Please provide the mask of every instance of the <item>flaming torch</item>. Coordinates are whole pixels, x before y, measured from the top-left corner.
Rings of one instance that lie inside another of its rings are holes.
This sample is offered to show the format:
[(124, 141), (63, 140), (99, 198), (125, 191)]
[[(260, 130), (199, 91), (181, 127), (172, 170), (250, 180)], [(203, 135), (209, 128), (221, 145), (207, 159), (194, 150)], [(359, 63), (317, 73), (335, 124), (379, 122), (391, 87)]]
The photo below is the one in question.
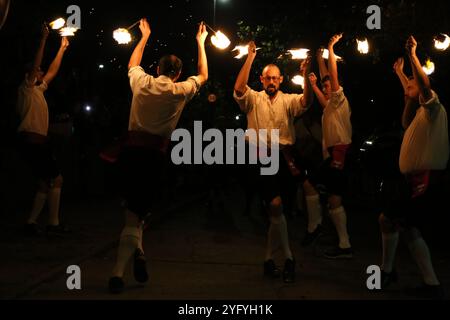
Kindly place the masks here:
[(434, 40), (435, 44), (435, 48), (439, 50), (443, 51), (447, 50), (450, 46), (450, 38), (449, 36), (445, 34), (441, 34), (441, 35), (435, 38)]
[(61, 37), (71, 37), (75, 36), (75, 34), (78, 30), (77, 28), (71, 27), (63, 27), (65, 28), (61, 28), (59, 34), (60, 32)]
[[(329, 53), (328, 49), (323, 49), (323, 53), (322, 57), (325, 59), (329, 59)], [(343, 58), (337, 55), (334, 56), (336, 56), (336, 60), (339, 62), (342, 62), (343, 60)]]
[[(248, 45), (244, 46), (237, 46), (231, 51), (238, 51), (238, 55), (234, 58), (236, 59), (240, 59), (247, 55), (248, 55), (248, 51), (249, 47)], [(259, 50), (262, 48), (258, 48), (255, 50)]]
[(304, 88), (304, 85), (305, 81), (304, 77), (300, 75), (297, 75), (292, 78), (293, 85), (294, 84), (300, 86), (303, 88)]
[(49, 23), (50, 27), (54, 30), (58, 30), (64, 27), (66, 23), (66, 22), (63, 18), (59, 18)]
[(435, 64), (429, 59), (427, 59), (425, 65), (423, 67), (424, 72), (429, 76), (435, 72)]
[(290, 55), (291, 53), (293, 61), (294, 60), (303, 60), (307, 59), (309, 51), (311, 51), (308, 49), (293, 49), (288, 51)]
[(357, 48), (360, 53), (365, 55), (369, 53), (369, 44), (367, 38), (366, 38), (363, 40), (362, 41), (357, 39)]
[(129, 31), (139, 24), (140, 22), (140, 20), (139, 20), (127, 28), (120, 28), (116, 29), (113, 33), (113, 37), (118, 43), (119, 44), (128, 44), (132, 41), (132, 37)]

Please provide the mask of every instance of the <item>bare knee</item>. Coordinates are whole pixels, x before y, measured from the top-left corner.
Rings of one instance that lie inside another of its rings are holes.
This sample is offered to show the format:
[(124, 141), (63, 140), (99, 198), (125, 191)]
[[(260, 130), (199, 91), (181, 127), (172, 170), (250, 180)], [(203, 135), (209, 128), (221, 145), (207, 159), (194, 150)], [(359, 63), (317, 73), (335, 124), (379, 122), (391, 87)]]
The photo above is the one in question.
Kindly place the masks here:
[(379, 223), (382, 233), (387, 234), (393, 233), (397, 232), (397, 229), (394, 223), (388, 218), (383, 214), (381, 214), (379, 218)]
[(417, 228), (413, 227), (406, 227), (403, 231), (405, 241), (409, 244), (417, 240), (422, 238), (422, 234), (421, 233)]
[(341, 207), (342, 205), (342, 198), (340, 196), (332, 195), (331, 195), (328, 200), (329, 206), (331, 210), (336, 209)]
[(62, 188), (64, 180), (62, 176), (63, 175), (59, 175), (58, 177), (54, 179), (53, 186), (55, 188), (60, 188), (58, 189)]
[(270, 204), (270, 215), (273, 216), (282, 216), (283, 206), (281, 197), (277, 197), (273, 199)]
[(129, 210), (126, 210), (125, 213), (125, 224), (126, 226), (135, 227), (141, 227), (143, 223), (143, 220), (135, 213)]
[(318, 195), (318, 193), (311, 183), (307, 180), (306, 180), (303, 185), (303, 188), (306, 196), (313, 196)]

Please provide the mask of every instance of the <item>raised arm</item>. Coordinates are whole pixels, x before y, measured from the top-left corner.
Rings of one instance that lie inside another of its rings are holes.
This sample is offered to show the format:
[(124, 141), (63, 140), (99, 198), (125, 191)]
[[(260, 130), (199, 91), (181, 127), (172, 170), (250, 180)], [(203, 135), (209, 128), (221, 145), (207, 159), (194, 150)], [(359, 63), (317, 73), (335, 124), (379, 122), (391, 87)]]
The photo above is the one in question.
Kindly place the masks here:
[(62, 37), (61, 41), (61, 45), (55, 58), (51, 64), (46, 74), (43, 79), (48, 85), (55, 78), (59, 71), (65, 51), (66, 51), (69, 45), (69, 41), (68, 41), (67, 37)]
[(417, 56), (416, 52), (417, 46), (417, 42), (413, 36), (410, 37), (407, 42), (406, 47), (411, 63), (413, 74), (419, 88), (420, 94), (426, 102), (432, 98), (432, 93), (430, 81), (428, 77), (422, 68), (422, 66)]
[(318, 80), (315, 74), (314, 73), (310, 73), (309, 76), (309, 80), (311, 84), (313, 92), (314, 92), (320, 104), (323, 108), (326, 108), (327, 104), (327, 101), (324, 94), (323, 93), (317, 85), (317, 80)]
[(204, 22), (202, 22), (199, 27), (198, 32), (196, 38), (198, 46), (198, 78), (199, 78), (202, 85), (205, 84), (208, 79), (209, 76), (208, 67), (207, 57), (205, 49), (205, 42), (208, 35), (208, 33), (206, 30), (206, 26)]
[(42, 33), (39, 47), (35, 56), (32, 67), (31, 71), (29, 72), (27, 77), (29, 82), (31, 82), (35, 80), (40, 69), (42, 62), (44, 54), (45, 46), (49, 35), (49, 31), (48, 27), (44, 24), (42, 27)]
[(324, 49), (322, 48), (318, 50), (316, 55), (318, 66), (319, 66), (320, 78), (323, 79), (327, 76), (329, 76), (328, 68), (327, 67), (324, 59), (323, 56)]
[(339, 42), (343, 35), (339, 34), (332, 37), (330, 40), (328, 47), (329, 52), (328, 69), (330, 75), (331, 85), (332, 92), (336, 92), (339, 90), (340, 86), (338, 78), (337, 60), (335, 54), (334, 49), (334, 45)]
[(255, 43), (252, 41), (249, 43), (248, 56), (245, 63), (242, 68), (238, 76), (234, 89), (238, 97), (242, 97), (246, 92), (247, 90), (247, 86), (249, 79), (251, 68), (256, 57), (256, 52), (257, 52)]
[(303, 107), (309, 107), (312, 105), (314, 97), (313, 95), (313, 91), (308, 76), (311, 70), (311, 57), (308, 57), (302, 64), (300, 70), (301, 73), (304, 79), (304, 89), (303, 93), (302, 102)]
[(146, 45), (150, 37), (151, 33), (151, 29), (147, 19), (143, 18), (145, 19), (141, 19), (139, 28), (140, 28), (142, 36), (134, 51), (133, 52), (129, 62), (128, 69), (130, 69), (134, 67), (140, 66), (142, 60)]
[(394, 66), (394, 70), (398, 77), (401, 83), (404, 90), (405, 94), (406, 95), (409, 81), (407, 76), (405, 75), (404, 70), (404, 60), (403, 58), (399, 58), (395, 63)]

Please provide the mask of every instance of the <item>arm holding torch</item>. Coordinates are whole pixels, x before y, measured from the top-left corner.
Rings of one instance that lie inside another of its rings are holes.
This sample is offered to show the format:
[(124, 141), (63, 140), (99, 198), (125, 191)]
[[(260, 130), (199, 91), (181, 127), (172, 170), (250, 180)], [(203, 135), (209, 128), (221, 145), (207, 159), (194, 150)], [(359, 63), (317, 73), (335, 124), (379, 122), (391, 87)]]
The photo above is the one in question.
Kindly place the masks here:
[(65, 51), (66, 51), (69, 45), (69, 41), (68, 41), (67, 37), (62, 37), (61, 41), (61, 45), (55, 58), (51, 64), (46, 74), (43, 79), (48, 85), (56, 76), (59, 71)]
[(339, 34), (332, 37), (330, 40), (328, 47), (329, 52), (328, 69), (330, 76), (332, 92), (337, 92), (340, 88), (340, 86), (338, 76), (337, 61), (336, 56), (334, 50), (334, 45), (339, 42), (342, 38), (343, 34)]
[(142, 35), (141, 39), (133, 52), (129, 62), (128, 69), (130, 69), (134, 67), (140, 66), (140, 65), (142, 61), (144, 51), (151, 34), (151, 28), (146, 18), (140, 20), (140, 25), (139, 27), (141, 31)]
[(206, 30), (206, 26), (204, 22), (202, 22), (199, 27), (198, 32), (196, 38), (198, 46), (198, 78), (199, 78), (202, 85), (205, 84), (208, 79), (209, 75), (207, 57), (205, 49), (205, 42), (208, 35), (208, 33)]
[(312, 89), (316, 96), (321, 106), (325, 109), (327, 105), (327, 100), (321, 89), (317, 86), (317, 76), (314, 74), (316, 73), (310, 73), (309, 76), (309, 82), (311, 83)]
[(413, 36), (410, 36), (407, 42), (406, 47), (411, 63), (412, 68), (415, 81), (416, 81), (419, 88), (420, 95), (422, 96), (425, 101), (429, 101), (432, 97), (432, 93), (430, 81), (428, 77), (422, 68), (421, 64), (417, 56), (416, 52), (417, 46), (417, 42)]
[(311, 83), (309, 79), (309, 75), (311, 70), (311, 58), (309, 55), (308, 57), (302, 64), (300, 70), (304, 79), (304, 89), (303, 93), (302, 102), (303, 107), (308, 108), (312, 105), (314, 97), (312, 88)]
[(240, 97), (241, 97), (246, 93), (247, 89), (247, 85), (249, 80), (251, 68), (256, 57), (256, 53), (257, 51), (255, 43), (252, 41), (249, 43), (248, 54), (246, 61), (239, 74), (234, 89), (239, 98)]
[(41, 66), (43, 58), (45, 46), (49, 35), (49, 30), (46, 24), (43, 24), (42, 28), (42, 32), (40, 44), (34, 60), (32, 68), (27, 77), (29, 82), (32, 83), (36, 78)]
[(317, 55), (316, 55), (320, 73), (320, 78), (323, 79), (327, 76), (329, 76), (329, 74), (328, 69), (326, 65), (325, 60), (323, 57), (324, 49), (322, 48), (317, 51)]

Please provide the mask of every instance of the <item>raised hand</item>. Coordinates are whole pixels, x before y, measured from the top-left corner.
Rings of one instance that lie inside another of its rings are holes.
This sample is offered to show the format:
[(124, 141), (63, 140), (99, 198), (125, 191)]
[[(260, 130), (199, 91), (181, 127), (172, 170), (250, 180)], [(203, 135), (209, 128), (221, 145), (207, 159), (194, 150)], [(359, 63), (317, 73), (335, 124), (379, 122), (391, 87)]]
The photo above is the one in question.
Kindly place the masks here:
[(406, 49), (408, 53), (409, 56), (415, 56), (416, 54), (417, 44), (418, 46), (416, 39), (411, 35), (408, 39), (406, 45)]
[(62, 37), (61, 42), (61, 48), (62, 50), (66, 50), (69, 46), (70, 45), (69, 41), (67, 37)]
[(256, 57), (257, 49), (256, 45), (254, 41), (250, 41), (252, 42), (249, 42), (248, 47), (248, 56), (252, 58), (255, 58)]
[(143, 37), (149, 38), (151, 34), (151, 29), (149, 24), (146, 18), (144, 18), (140, 20), (140, 24), (139, 28), (141, 32)]
[(206, 29), (206, 24), (202, 21), (199, 26), (196, 38), (197, 42), (201, 44), (204, 44), (208, 35), (207, 28)]
[(318, 80), (316, 75), (314, 74), (316, 73), (310, 73), (308, 77), (310, 82), (313, 87), (317, 85), (317, 80)]
[(47, 39), (49, 35), (50, 32), (48, 27), (46, 23), (45, 22), (42, 26), (42, 30), (41, 31), (42, 37), (43, 39)]
[(329, 47), (332, 48), (333, 48), (336, 43), (337, 43), (342, 39), (343, 35), (342, 33), (340, 34), (335, 35), (330, 39), (329, 43)]
[(394, 67), (394, 70), (397, 74), (402, 73), (403, 73), (404, 67), (404, 58), (399, 58), (395, 63), (393, 69)]

